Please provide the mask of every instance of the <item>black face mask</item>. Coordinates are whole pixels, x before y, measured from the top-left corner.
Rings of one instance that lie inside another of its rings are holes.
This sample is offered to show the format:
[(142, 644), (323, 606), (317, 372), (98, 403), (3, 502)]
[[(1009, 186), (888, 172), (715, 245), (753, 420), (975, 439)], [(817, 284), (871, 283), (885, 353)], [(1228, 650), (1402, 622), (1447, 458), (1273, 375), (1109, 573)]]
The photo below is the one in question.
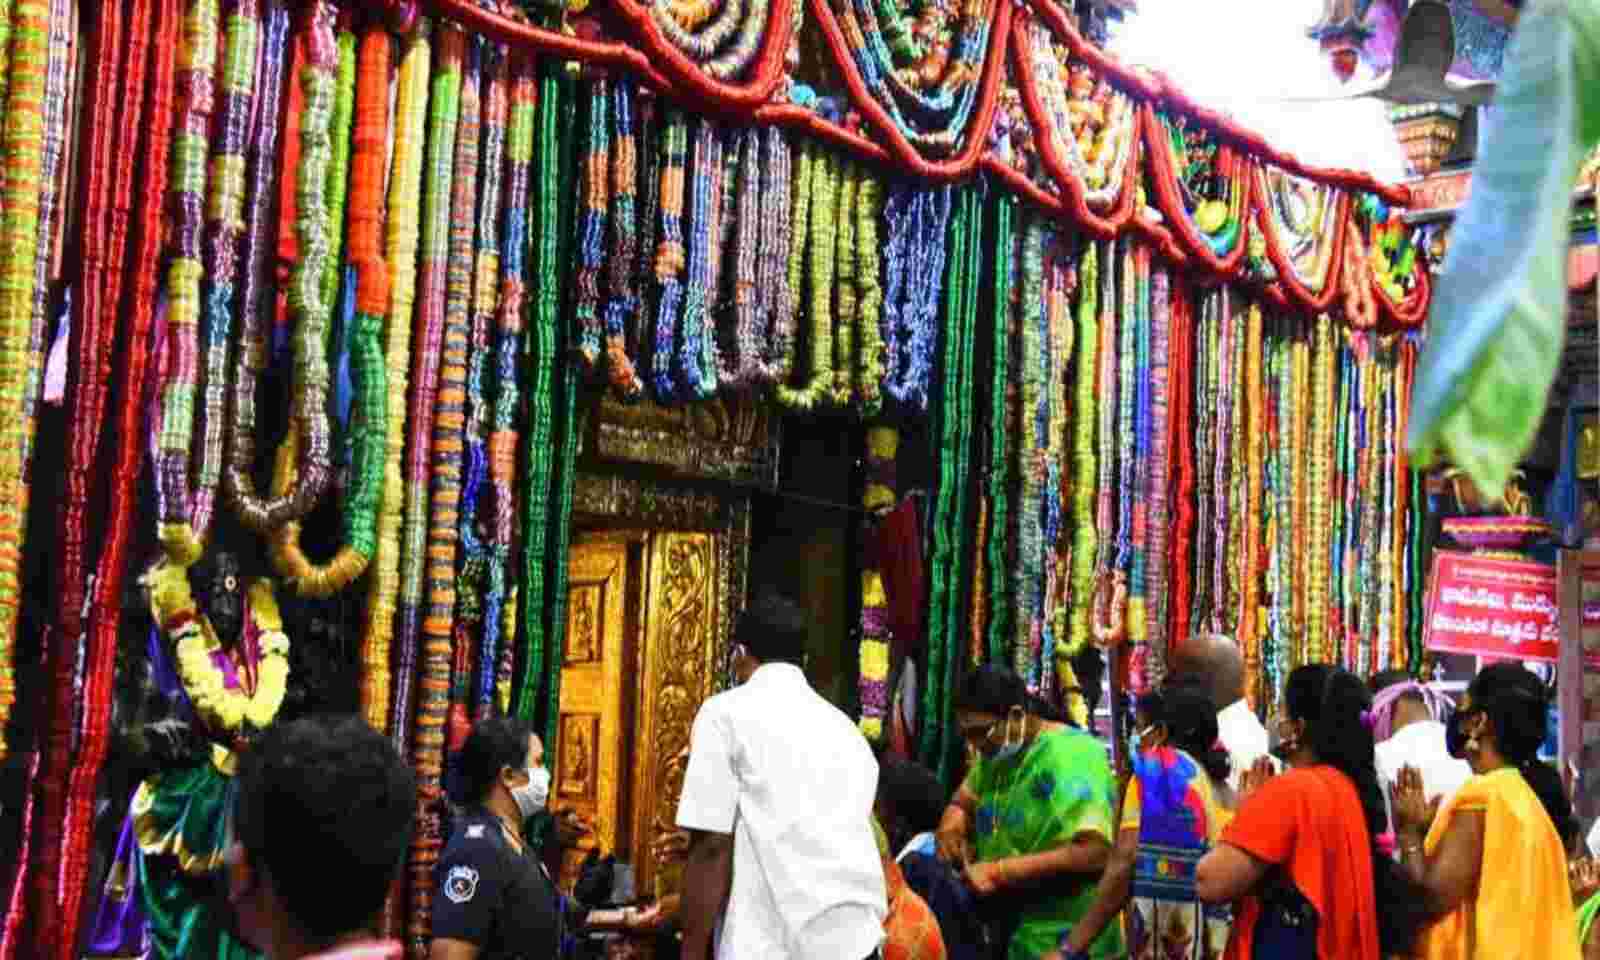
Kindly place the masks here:
[(1446, 722), (1446, 743), (1447, 751), (1451, 757), (1462, 760), (1465, 756), (1468, 737), (1464, 729), (1466, 720), (1478, 711), (1456, 709), (1450, 716)]

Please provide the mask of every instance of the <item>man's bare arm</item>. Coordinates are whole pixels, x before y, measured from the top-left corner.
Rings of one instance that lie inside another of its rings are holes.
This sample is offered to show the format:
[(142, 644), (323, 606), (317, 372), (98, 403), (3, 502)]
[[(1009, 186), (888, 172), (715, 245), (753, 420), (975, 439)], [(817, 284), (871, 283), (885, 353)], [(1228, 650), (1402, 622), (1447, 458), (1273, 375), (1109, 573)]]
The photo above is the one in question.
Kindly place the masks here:
[(731, 885), (733, 858), (733, 836), (729, 834), (701, 831), (690, 831), (690, 843), (685, 864), (682, 903), (682, 917), (684, 936), (682, 955), (688, 960), (708, 960), (717, 918), (727, 900)]

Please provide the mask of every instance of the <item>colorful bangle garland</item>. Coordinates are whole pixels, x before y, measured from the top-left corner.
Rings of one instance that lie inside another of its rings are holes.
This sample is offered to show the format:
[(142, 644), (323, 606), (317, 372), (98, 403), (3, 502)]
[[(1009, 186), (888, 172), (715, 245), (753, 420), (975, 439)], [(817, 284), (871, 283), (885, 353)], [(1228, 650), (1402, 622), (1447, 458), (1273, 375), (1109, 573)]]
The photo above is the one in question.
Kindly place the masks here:
[(734, 135), (734, 149), (731, 153), (738, 172), (737, 181), (734, 253), (734, 273), (732, 287), (732, 309), (725, 314), (723, 329), (719, 331), (719, 387), (728, 389), (750, 385), (756, 381), (762, 346), (759, 342), (757, 280), (758, 262), (763, 253), (760, 207), (763, 198), (758, 188), (761, 134), (753, 128), (743, 128)]
[[(528, 439), (523, 490), (524, 552), (521, 593), (525, 639), (522, 679), (515, 705), (517, 715), (531, 723), (537, 711), (549, 638), (545, 574), (554, 465), (548, 453), (556, 442), (555, 406), (556, 376), (559, 364), (559, 279), (563, 265), (561, 259), (559, 189), (562, 172), (560, 137), (564, 117), (572, 113), (558, 65), (542, 64), (536, 101), (535, 130), (530, 140), (533, 208), (529, 217), (535, 273), (534, 295), (529, 342)], [(662, 182), (664, 233), (671, 187), (665, 167)], [(674, 121), (670, 118), (664, 140), (672, 141)], [(654, 357), (656, 364), (671, 360), (658, 352)], [(666, 311), (668, 294), (663, 290), (662, 309)], [(551, 659), (559, 662), (558, 652), (551, 648)], [(682, 166), (677, 165), (680, 188)]]
[[(568, 555), (576, 456), (583, 422), (576, 401), (577, 376), (570, 364), (558, 364), (554, 370), (561, 375), (555, 386), (554, 424), (556, 432), (556, 460), (551, 482), (552, 502), (548, 520), (552, 541), (548, 557), (550, 588), (544, 616), (550, 657), (545, 702), (547, 761), (553, 769), (559, 769), (561, 743), (558, 728), (562, 660), (568, 608)], [(576, 165), (574, 130), (575, 97), (569, 87), (563, 90), (560, 102), (562, 110), (555, 143), (560, 149), (556, 183), (571, 183)], [(555, 257), (548, 265), (556, 277), (563, 275), (573, 255), (569, 240), (573, 237), (574, 205), (571, 192), (561, 193), (557, 224)], [(570, 347), (558, 343), (554, 358)], [(569, 74), (561, 82), (571, 84)], [(554, 285), (553, 278), (541, 278)]]
[(1059, 235), (1048, 240), (1044, 297), (1045, 329), (1048, 335), (1048, 426), (1045, 432), (1046, 487), (1044, 529), (1046, 560), (1040, 646), (1041, 688), (1055, 693), (1059, 676), (1061, 696), (1074, 717), (1081, 716), (1082, 697), (1069, 663), (1057, 654), (1067, 634), (1066, 590), (1070, 579), (1070, 539), (1064, 535), (1066, 479), (1062, 468), (1070, 466), (1066, 452), (1068, 412), (1067, 372), (1074, 345), (1074, 319), (1070, 306), (1077, 279), (1071, 258), (1074, 251)]
[[(126, 343), (135, 353), (124, 368), (119, 454), (110, 478), (110, 511), (94, 580), (83, 566), (90, 491), (108, 384), (97, 376), (82, 376), (72, 394), (66, 455), (66, 498), (59, 516), (63, 562), (55, 620), (63, 633), (43, 650), (44, 672), (55, 695), (44, 697), (35, 762), (28, 767), (16, 871), (0, 943), (0, 955), (10, 959), (21, 942), (53, 944), (59, 957), (70, 956), (76, 942), (79, 906), (87, 884), (93, 793), (107, 748), (116, 616), (107, 614), (119, 600), (133, 511), (130, 491), (142, 444), (136, 439), (150, 315), (136, 295)], [(98, 60), (88, 102), (87, 224), (126, 221), (132, 203), (131, 164), (115, 163), (118, 149), (137, 157), (148, 47), (120, 63), (114, 54)], [(57, 15), (70, 12), (24, 2), (0, 13), (15, 40), (8, 84), (12, 99), (3, 137), (8, 171), (47, 166), (51, 86)], [(38, 186), (6, 180), (6, 217), (0, 231), (9, 244), (0, 261), (0, 308), (15, 375), (32, 365), (18, 327), (31, 322), (36, 290), (26, 287), (27, 309), (23, 310), (24, 277), (37, 282), (38, 224), (29, 225), (28, 190)], [(82, 371), (109, 365), (123, 278), (123, 231), (87, 235), (83, 267), (84, 309), (75, 338)], [(145, 193), (138, 250), (136, 292), (147, 292), (158, 240), (150, 235), (165, 184), (168, 146), (165, 127), (148, 138), (144, 160), (154, 196)], [(96, 34), (97, 54), (119, 49), (125, 37), (150, 33), (151, 5), (141, 2), (103, 13)], [(170, 44), (156, 53), (151, 108), (170, 111), (177, 18), (176, 3), (168, 3), (157, 39)], [(6, 629), (0, 636), (0, 725), (8, 717), (13, 698), (10, 610)], [(97, 614), (83, 652), (93, 670), (81, 688), (82, 725), (75, 725), (77, 644), (89, 613)], [(26, 435), (33, 425), (19, 417), (7, 431), (6, 470), (14, 450), (19, 471), (27, 464)], [(26, 490), (5, 507), (6, 521), (26, 524)], [(26, 410), (28, 385), (22, 382), (15, 393)], [(35, 125), (41, 139), (37, 160), (31, 152)], [(83, 602), (88, 583), (95, 584), (89, 606)], [(77, 758), (71, 758), (74, 738), (81, 736)], [(120, 93), (138, 91), (130, 105)], [(36, 246), (25, 251), (24, 231)]]
[[(792, 290), (799, 291), (797, 277), (808, 280), (810, 295), (806, 314), (810, 329), (807, 346), (810, 352), (809, 373), (801, 386), (777, 385), (776, 396), (781, 404), (795, 411), (812, 411), (826, 400), (833, 386), (833, 302), (837, 214), (838, 160), (830, 154), (822, 153), (807, 161), (803, 152), (801, 178), (810, 188), (804, 219), (809, 242), (801, 248), (798, 239), (792, 244), (789, 274)], [(804, 271), (796, 264), (804, 252), (809, 252), (809, 272)], [(793, 226), (798, 236), (802, 220), (797, 212)]]
[(989, 402), (989, 462), (986, 473), (986, 485), (989, 495), (986, 567), (988, 571), (987, 658), (990, 663), (1005, 664), (1005, 647), (1014, 623), (1015, 579), (1006, 572), (1012, 558), (1010, 491), (1019, 479), (1010, 439), (1017, 418), (1013, 416), (1011, 399), (1011, 360), (1016, 308), (1014, 275), (1015, 253), (1021, 234), (1017, 221), (1026, 217), (1018, 214), (1016, 202), (1004, 195), (996, 200), (995, 238), (991, 260), (993, 267), (993, 310), (1003, 320), (993, 325), (992, 361)]
[(827, 405), (840, 409), (848, 409), (854, 393), (856, 367), (854, 351), (857, 313), (856, 210), (862, 175), (859, 165), (847, 161), (842, 165), (837, 203), (838, 222), (834, 236), (834, 294), (833, 379), (831, 391), (823, 393)]
[(942, 187), (929, 190), (906, 188), (909, 193), (899, 210), (885, 209), (890, 234), (885, 260), (885, 307), (887, 318), (884, 324), (885, 352), (888, 360), (883, 390), (908, 412), (926, 411), (932, 378), (940, 278), (944, 275), (947, 227), (951, 209), (951, 189)]
[[(383, 480), (363, 642), (362, 712), (372, 727), (387, 731), (398, 745), (405, 742), (408, 717), (392, 709), (391, 649), (399, 588), (400, 532), (406, 493), (401, 481), (401, 461), (406, 439), (407, 399), (411, 335), (410, 322), (388, 323), (385, 347), (386, 421)], [(386, 317), (410, 318), (414, 301), (431, 51), (428, 23), (423, 22), (402, 45), (395, 91), (392, 124), (394, 130), (385, 233), (387, 295)], [(373, 27), (363, 41), (363, 76), (388, 76), (391, 41), (386, 31)], [(375, 130), (377, 102), (366, 100), (357, 132), (357, 156), (362, 156), (365, 130)], [(375, 308), (380, 304), (363, 300), (363, 305)]]
[(1146, 493), (1148, 497), (1145, 574), (1146, 597), (1143, 636), (1149, 650), (1146, 677), (1150, 686), (1160, 686), (1165, 676), (1167, 641), (1169, 524), (1171, 520), (1172, 440), (1172, 389), (1170, 275), (1165, 268), (1154, 268), (1150, 281), (1149, 372), (1149, 410), (1148, 471)]
[[(467, 42), (456, 102), (453, 169), (450, 178), (450, 211), (443, 311), (436, 342), (433, 323), (429, 323), (427, 344), (438, 343), (437, 379), (432, 406), (421, 414), (431, 427), (426, 561), (417, 676), (417, 695), (412, 761), (417, 780), (419, 822), (409, 860), (411, 907), (407, 926), (415, 953), (430, 939), (433, 874), (444, 840), (439, 823), (451, 683), (453, 624), (456, 607), (456, 558), (460, 532), (468, 346), (471, 321), (480, 158), (482, 41), (476, 37)], [(424, 296), (424, 317), (431, 316), (438, 301)], [(443, 56), (443, 68), (450, 69), (448, 49)]]
[[(683, 274), (688, 259), (684, 243), (684, 194), (688, 148), (688, 122), (681, 110), (669, 108), (661, 137), (659, 198), (661, 225), (654, 263), (654, 272), (658, 290), (655, 338), (651, 355), (651, 384), (657, 401), (664, 404), (674, 401), (678, 393), (672, 370), (676, 355), (677, 322), (683, 299)], [(811, 153), (807, 151), (802, 158), (802, 173), (809, 173)], [(808, 197), (805, 186), (809, 186), (809, 177), (805, 177), (799, 196)], [(791, 268), (791, 286), (794, 281), (794, 272)]]
[[(507, 383), (490, 375), (498, 355), (498, 331), (490, 332), (500, 318), (502, 175), (506, 168), (507, 124), (509, 113), (509, 56), (504, 48), (487, 42), (481, 47), (483, 83), (480, 144), (482, 179), (475, 238), (473, 289), (466, 385), (467, 408), (463, 437), (465, 447), (458, 532), (460, 548), (447, 748), (452, 753), (461, 748), (476, 717), (489, 715), (500, 649), (499, 624), (503, 614), (504, 570), (502, 562), (492, 614), (488, 612), (490, 552), (497, 541), (496, 518), (483, 516), (482, 505), (486, 485), (494, 493), (490, 463), (495, 397), (489, 395), (489, 384), (516, 391), (514, 365)], [(514, 462), (515, 448), (505, 452), (508, 469)]]
[(322, 269), (329, 252), (325, 180), (331, 157), (330, 129), (338, 54), (332, 28), (333, 10), (319, 5), (308, 20), (303, 49), (305, 61), (299, 80), (304, 99), (300, 115), (301, 135), (299, 165), (294, 183), (297, 214), (295, 226), (301, 263), (312, 262), (314, 267), (297, 271), (288, 291), (291, 307), (300, 319), (292, 338), (295, 357), (295, 385), (291, 415), (296, 422), (300, 447), (297, 477), (286, 494), (265, 500), (256, 495), (254, 476), (257, 382), (268, 361), (268, 335), (259, 312), (244, 311), (241, 330), (242, 362), (236, 374), (223, 483), (244, 526), (266, 536), (286, 521), (301, 518), (313, 508), (330, 480), (332, 471), (327, 404), (330, 380), (325, 343), (330, 309), (321, 302)]
[[(188, 7), (183, 33), (176, 130), (173, 139), (171, 206), (175, 212), (172, 236), (173, 251), (167, 269), (166, 296), (168, 307), (161, 411), (155, 471), (161, 540), (169, 561), (186, 567), (199, 559), (204, 523), (199, 515), (207, 471), (204, 459), (212, 445), (202, 440), (200, 488), (192, 498), (187, 477), (192, 448), (198, 389), (198, 330), (201, 310), (200, 293), (202, 274), (202, 216), (205, 206), (214, 76), (218, 53), (219, 0), (197, 0)], [(221, 354), (225, 373), (227, 333), (222, 316), (212, 315), (208, 325), (221, 336), (208, 355)], [(221, 405), (204, 410), (208, 433), (220, 428), (225, 408)], [(243, 54), (248, 52), (254, 66), (254, 51), (239, 50), (240, 60), (230, 59), (224, 83), (231, 88), (235, 72), (243, 69)], [(229, 116), (222, 131), (225, 137), (237, 128)], [(229, 41), (248, 43), (247, 30)], [(219, 146), (225, 156), (233, 144), (225, 142)], [(207, 389), (207, 399), (220, 399), (214, 390)]]
[(14, 32), (10, 64), (9, 100), (4, 120), (3, 148), (6, 174), (3, 192), (4, 219), (0, 221), (0, 366), (0, 487), (0, 612), (0, 709), (8, 710), (15, 694), (11, 663), (20, 599), (21, 547), (27, 527), (24, 464), (25, 435), (32, 425), (24, 416), (27, 372), (35, 361), (29, 358), (37, 257), (49, 33), (49, 6), (44, 0), (17, 0), (11, 23)]
[[(392, 733), (409, 754), (415, 683), (422, 624), (429, 520), (429, 463), (440, 384), (439, 372), (444, 344), (454, 178), (466, 39), (460, 30), (449, 26), (440, 29), (428, 103), (428, 129), (419, 253), (416, 332), (418, 339), (413, 350), (404, 468), (405, 513), (400, 538), (399, 590), (395, 634), (397, 646)], [(416, 919), (431, 906), (431, 876), (413, 857), (410, 868), (414, 880), (408, 931), (413, 940), (427, 935), (427, 928)], [(420, 778), (428, 776), (419, 757), (412, 758)]]
[[(357, 272), (354, 311), (355, 319), (349, 342), (352, 374), (360, 386), (356, 417), (350, 428), (351, 469), (344, 505), (344, 543), (328, 564), (314, 564), (299, 547), (300, 520), (290, 518), (270, 534), (269, 552), (275, 567), (297, 593), (309, 597), (329, 597), (355, 581), (366, 569), (376, 550), (376, 517), (383, 484), (383, 453), (386, 447), (387, 387), (381, 338), (388, 293), (378, 242), (384, 142), (373, 135), (372, 126), (386, 127), (387, 63), (375, 63), (376, 52), (368, 52), (362, 79), (366, 87), (357, 146), (355, 193), (360, 204), (351, 214), (350, 259)], [(313, 205), (298, 211), (303, 225), (292, 299), (302, 315), (302, 324), (325, 329), (331, 304), (328, 263), (337, 261), (339, 228), (325, 197), (315, 193), (318, 179), (345, 181), (345, 175), (331, 173), (340, 150), (333, 149), (342, 119), (355, 113), (353, 105), (347, 110), (334, 110), (328, 132), (303, 127), (301, 176), (307, 185), (297, 192), (301, 203)], [(341, 44), (333, 37), (331, 5), (319, 8), (308, 48), (319, 52), (307, 65), (319, 70), (318, 87), (339, 89), (338, 79), (328, 76), (329, 59), (342, 60)], [(299, 421), (292, 421), (277, 456), (271, 493), (276, 499), (290, 495), (299, 453)], [(327, 214), (319, 216), (316, 205), (320, 200)], [(313, 164), (327, 164), (319, 172)]]
[(689, 214), (687, 248), (687, 279), (679, 331), (677, 368), (682, 395), (688, 399), (706, 399), (716, 393), (718, 354), (713, 303), (716, 295), (715, 268), (716, 253), (721, 227), (718, 217), (723, 194), (724, 152), (723, 132), (709, 119), (702, 119), (695, 127), (692, 142), (692, 174), (687, 185), (692, 189)]
[(639, 301), (635, 290), (634, 275), (636, 257), (635, 198), (638, 138), (635, 124), (637, 85), (630, 77), (616, 79), (612, 97), (614, 132), (612, 140), (610, 180), (611, 206), (611, 233), (609, 295), (604, 314), (608, 376), (614, 390), (625, 400), (634, 401), (642, 395), (643, 384), (628, 353), (627, 326), (639, 312)]
[(577, 356), (586, 371), (594, 371), (603, 353), (604, 340), (601, 313), (601, 279), (610, 206), (611, 174), (610, 167), (611, 81), (604, 76), (593, 80), (588, 101), (587, 120), (587, 147), (583, 162), (582, 186), (583, 207), (579, 217), (578, 260), (575, 281), (574, 313), (577, 332)]
[(1014, 660), (1016, 671), (1036, 692), (1040, 689), (1042, 661), (1040, 655), (1041, 632), (1040, 611), (1044, 559), (1043, 524), (1044, 471), (1039, 410), (1042, 396), (1048, 402), (1038, 371), (1039, 360), (1046, 356), (1039, 323), (1045, 238), (1043, 223), (1031, 217), (1024, 229), (1021, 252), (1021, 293), (1018, 314), (1020, 336), (1021, 408), (1019, 523), (1017, 568), (1018, 594), (1022, 612), (1018, 619)]
[(1260, 624), (1259, 586), (1262, 563), (1262, 537), (1268, 526), (1268, 518), (1262, 507), (1267, 501), (1263, 494), (1264, 445), (1268, 434), (1263, 376), (1263, 317), (1259, 306), (1252, 303), (1246, 313), (1244, 384), (1246, 412), (1241, 438), (1245, 447), (1246, 476), (1241, 491), (1241, 526), (1243, 546), (1239, 556), (1242, 564), (1241, 574), (1237, 579), (1240, 584), (1240, 610), (1237, 629), (1246, 664), (1246, 690), (1248, 702), (1253, 706), (1260, 704), (1263, 649)]
[[(535, 122), (537, 78), (532, 61), (513, 54), (506, 126), (507, 169), (500, 263), (501, 273), (494, 354), (495, 392), (488, 446), (489, 474), (493, 492), (484, 603), (484, 631), (475, 719), (509, 711), (515, 636), (516, 590), (507, 588), (517, 506), (515, 491), (517, 446), (520, 438), (517, 414), (521, 398), (518, 376), (524, 333), (523, 309), (529, 199)], [(512, 626), (502, 629), (509, 618)]]
[(1091, 609), (1099, 542), (1095, 511), (1095, 480), (1099, 470), (1094, 436), (1101, 411), (1096, 408), (1100, 333), (1097, 317), (1104, 280), (1111, 273), (1108, 246), (1091, 241), (1086, 243), (1078, 264), (1078, 302), (1073, 412), (1074, 420), (1072, 504), (1073, 531), (1071, 557), (1071, 608), (1068, 631), (1061, 654), (1069, 658), (1085, 647), (1091, 637)]

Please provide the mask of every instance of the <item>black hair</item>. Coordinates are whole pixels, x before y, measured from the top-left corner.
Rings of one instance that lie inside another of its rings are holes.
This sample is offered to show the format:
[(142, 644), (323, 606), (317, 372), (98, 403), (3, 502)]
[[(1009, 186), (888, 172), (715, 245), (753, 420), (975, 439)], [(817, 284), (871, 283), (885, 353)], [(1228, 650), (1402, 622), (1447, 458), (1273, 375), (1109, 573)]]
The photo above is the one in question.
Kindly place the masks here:
[(1187, 753), (1201, 763), (1208, 775), (1215, 781), (1226, 781), (1232, 769), (1230, 756), (1220, 742), (1216, 708), (1210, 697), (1197, 688), (1184, 686), (1167, 690), (1162, 698), (1160, 708), (1155, 716), (1166, 729), (1168, 742)]
[(1372, 677), (1370, 685), (1371, 691), (1374, 695), (1389, 687), (1413, 681), (1413, 677), (1408, 671), (1401, 669), (1392, 669), (1379, 672)]
[(1409, 954), (1420, 930), (1434, 919), (1427, 911), (1421, 889), (1392, 859), (1378, 848), (1376, 838), (1388, 831), (1388, 813), (1376, 769), (1374, 736), (1362, 715), (1371, 709), (1372, 698), (1365, 683), (1346, 670), (1314, 663), (1294, 669), (1286, 682), (1285, 703), (1290, 719), (1304, 722), (1304, 742), (1319, 761), (1340, 771), (1355, 785), (1373, 842), (1371, 853), (1381, 952), (1385, 955)]
[(967, 672), (956, 698), (955, 709), (959, 711), (986, 713), (1004, 717), (1014, 708), (1027, 707), (1029, 700), (1025, 683), (1018, 675), (1007, 669), (993, 664), (985, 664)]
[(388, 739), (355, 716), (319, 716), (271, 726), (252, 749), (240, 755), (234, 833), (253, 863), (269, 872), (273, 889), (301, 931), (322, 942), (364, 928), (381, 907), (411, 842), (417, 787), (412, 773)]
[(1558, 773), (1538, 757), (1539, 750), (1546, 738), (1550, 700), (1548, 689), (1538, 677), (1516, 662), (1501, 662), (1485, 667), (1474, 678), (1468, 688), (1471, 706), (1487, 716), (1499, 751), (1509, 764), (1517, 768), (1538, 797), (1558, 832), (1564, 838), (1579, 829)]
[(808, 631), (806, 615), (793, 601), (774, 591), (763, 589), (739, 616), (734, 636), (735, 643), (743, 646), (750, 656), (763, 663), (778, 663), (803, 664), (807, 648)]
[(1161, 723), (1165, 712), (1165, 697), (1161, 691), (1149, 691), (1136, 698), (1134, 711), (1135, 723), (1141, 714), (1148, 718), (1152, 722)]
[(485, 800), (490, 789), (505, 768), (522, 769), (527, 761), (532, 728), (519, 718), (506, 716), (486, 718), (475, 725), (459, 753), (460, 801), (465, 804), (476, 804)]
[(896, 759), (886, 759), (879, 770), (878, 794), (912, 833), (930, 832), (936, 829), (946, 807), (948, 798), (944, 786), (933, 771), (918, 763)]

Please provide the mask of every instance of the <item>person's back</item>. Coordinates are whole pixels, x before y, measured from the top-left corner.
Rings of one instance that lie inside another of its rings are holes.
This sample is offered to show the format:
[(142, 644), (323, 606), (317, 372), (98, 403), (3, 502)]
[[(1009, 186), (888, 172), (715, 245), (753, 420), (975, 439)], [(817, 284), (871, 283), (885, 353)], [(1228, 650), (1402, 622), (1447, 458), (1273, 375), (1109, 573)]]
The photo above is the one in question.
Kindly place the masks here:
[(1475, 813), (1482, 818), (1482, 869), (1473, 895), (1437, 921), (1426, 933), (1418, 955), (1433, 960), (1459, 960), (1482, 957), (1575, 957), (1577, 923), (1567, 887), (1567, 862), (1559, 835), (1539, 797), (1517, 769), (1505, 767), (1472, 778), (1441, 811), (1428, 837), (1428, 850), (1436, 849), (1454, 815)]
[[(761, 666), (744, 685), (712, 698), (702, 709), (702, 716), (725, 725), (739, 782), (734, 885), (741, 888), (740, 873), (754, 867), (775, 910), (800, 923), (790, 934), (799, 944), (861, 914), (862, 921), (881, 922), (870, 904), (884, 892), (870, 820), (877, 780), (877, 765), (866, 742), (846, 715), (811, 690), (798, 666), (776, 663)], [(730, 909), (723, 936), (737, 939), (744, 918)]]
[(1421, 772), (1425, 791), (1430, 799), (1436, 797), (1445, 805), (1472, 775), (1471, 767), (1463, 760), (1451, 756), (1447, 748), (1444, 719), (1453, 707), (1448, 698), (1433, 687), (1415, 682), (1405, 671), (1384, 671), (1373, 678), (1374, 699), (1371, 711), (1375, 748), (1375, 763), (1386, 801), (1397, 782), (1402, 769), (1409, 766)]
[[(1277, 868), (1319, 914), (1318, 957), (1376, 960), (1377, 937), (1370, 842), (1357, 789), (1345, 774), (1331, 767), (1321, 765), (1294, 770), (1273, 778), (1250, 796), (1222, 837), (1224, 841)], [(1235, 930), (1253, 931), (1262, 907), (1260, 897), (1244, 900)], [(1249, 934), (1230, 943), (1229, 960), (1249, 960)]]
[(1387, 793), (1397, 782), (1400, 770), (1408, 765), (1420, 771), (1428, 798), (1439, 797), (1442, 803), (1448, 803), (1472, 775), (1471, 767), (1464, 761), (1450, 756), (1446, 747), (1446, 732), (1444, 724), (1431, 720), (1411, 722), (1398, 730), (1388, 739), (1375, 745), (1375, 760), (1380, 780)]
[[(794, 957), (804, 960), (862, 960), (879, 947), (887, 906), (884, 876), (871, 824), (878, 769), (867, 743), (850, 719), (811, 689), (799, 664), (804, 658), (805, 620), (795, 606), (776, 596), (763, 596), (742, 615), (737, 635), (742, 685), (706, 700), (696, 717), (677, 821), (694, 835), (684, 881), (696, 894), (685, 906), (685, 949), (698, 952), (709, 939), (711, 924), (726, 889), (716, 954), (721, 958)], [(707, 838), (718, 854), (705, 855)]]

